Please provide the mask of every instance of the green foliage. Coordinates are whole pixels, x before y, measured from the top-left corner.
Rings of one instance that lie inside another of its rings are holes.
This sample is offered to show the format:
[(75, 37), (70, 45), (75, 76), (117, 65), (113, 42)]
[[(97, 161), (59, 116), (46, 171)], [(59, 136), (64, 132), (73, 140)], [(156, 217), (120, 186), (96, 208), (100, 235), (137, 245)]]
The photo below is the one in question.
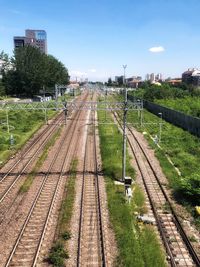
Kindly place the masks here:
[(58, 232), (58, 238), (59, 240), (62, 236), (63, 239), (70, 238), (70, 234), (69, 229), (70, 222), (73, 210), (75, 195), (75, 186), (76, 170), (78, 162), (76, 159), (71, 162), (70, 170), (70, 174), (68, 178), (68, 181), (66, 185), (65, 191), (61, 208), (59, 217), (57, 230)]
[[(175, 126), (164, 121), (162, 128), (162, 139), (161, 144), (162, 150), (158, 149), (158, 148), (148, 136), (146, 135), (151, 145), (156, 151), (156, 155), (160, 161), (161, 166), (168, 179), (176, 197), (179, 202), (191, 206), (190, 210), (192, 210), (192, 205), (200, 205), (199, 190), (200, 187), (199, 182), (199, 169), (200, 147), (200, 140), (196, 137), (178, 127)], [(143, 121), (144, 123), (142, 127), (140, 127), (140, 118), (136, 112), (128, 112), (128, 121), (141, 132), (146, 132), (152, 136), (159, 135), (159, 118), (148, 111), (144, 110), (143, 113)], [(168, 162), (166, 155), (170, 156), (171, 159), (174, 164), (174, 166), (178, 168), (181, 173), (181, 178), (178, 174), (173, 166)], [(193, 106), (192, 102), (192, 98), (186, 98), (189, 106), (189, 99), (191, 102), (191, 106)], [(169, 102), (176, 102), (172, 100), (163, 100), (162, 103)], [(177, 103), (184, 103), (183, 99), (177, 100), (176, 99)], [(183, 104), (185, 108), (188, 106)]]
[(73, 211), (75, 196), (75, 185), (76, 171), (78, 162), (79, 161), (75, 159), (71, 161), (70, 170), (70, 174), (66, 185), (63, 199), (62, 204), (59, 215), (57, 227), (57, 232), (56, 245), (53, 246), (50, 253), (49, 258), (49, 262), (54, 264), (52, 265), (54, 266), (58, 266), (60, 267), (65, 266), (64, 263), (64, 259), (68, 259), (68, 254), (66, 249), (64, 249), (67, 240), (71, 239), (71, 235), (69, 231), (70, 223)]
[(155, 101), (159, 103), (165, 102), (167, 99), (176, 101), (177, 99), (181, 98), (183, 99), (189, 97), (200, 97), (200, 89), (191, 85), (188, 85), (184, 83), (181, 83), (175, 86), (170, 84), (166, 82), (161, 84), (161, 85), (152, 84), (148, 81), (142, 83), (141, 87), (134, 92), (136, 93), (130, 92), (130, 94), (143, 99), (151, 101)]
[(156, 99), (163, 99), (174, 98), (178, 98), (186, 96), (190, 93), (189, 92), (180, 88), (177, 88), (164, 83), (160, 86), (156, 85), (153, 85), (153, 84), (145, 88), (143, 96), (143, 98), (150, 101), (154, 101)]
[(156, 103), (176, 110), (195, 117), (200, 117), (200, 97), (196, 97), (188, 96), (189, 97), (174, 99), (156, 100)]
[(4, 86), (2, 81), (0, 78), (0, 96), (5, 96), (5, 86)]
[(65, 240), (69, 240), (71, 238), (71, 234), (67, 231), (66, 230), (63, 234), (62, 232), (62, 238)]
[(31, 46), (26, 46), (14, 50), (14, 56), (12, 60), (13, 69), (9, 70), (3, 74), (3, 81), (6, 89), (6, 93), (12, 95), (20, 95), (33, 96), (34, 94), (38, 94), (41, 89), (45, 88), (52, 87), (56, 84), (64, 84), (68, 83), (69, 77), (67, 70), (62, 63), (52, 56), (41, 53), (39, 49)]
[(198, 206), (200, 203), (200, 174), (198, 173), (194, 173), (187, 177), (184, 177), (181, 181), (181, 188), (180, 188), (183, 194), (190, 196), (196, 203)]
[(107, 86), (112, 86), (112, 79), (110, 78), (108, 78)]
[(157, 239), (156, 233), (153, 231), (151, 226), (145, 226), (143, 230), (142, 232), (141, 230), (141, 241), (143, 253), (144, 266), (153, 266), (162, 267), (166, 266), (164, 263), (164, 257), (163, 253), (161, 253), (160, 249), (160, 245)]
[(0, 56), (0, 60), (4, 61), (3, 62), (1, 72), (0, 74), (2, 74), (8, 70), (10, 66), (11, 62), (11, 60), (8, 55), (8, 54), (3, 51), (1, 51)]
[[(145, 212), (144, 196), (140, 188), (136, 186), (134, 193), (133, 203), (129, 206), (127, 203), (124, 196), (124, 187), (113, 183), (113, 179), (121, 179), (121, 169), (122, 159), (121, 155), (122, 143), (122, 136), (116, 125), (110, 124), (101, 124), (105, 119), (105, 115), (104, 111), (98, 111), (99, 126), (100, 144), (103, 168), (103, 172), (106, 177), (106, 185), (108, 200), (108, 205), (111, 221), (115, 234), (119, 251), (119, 255), (116, 259), (115, 266), (120, 267), (124, 266), (131, 267), (133, 266), (142, 267), (146, 266), (151, 267), (166, 267), (163, 253), (162, 253), (156, 236), (153, 229), (145, 226), (141, 229), (139, 227), (135, 216), (135, 212)], [(130, 157), (127, 157), (127, 175), (134, 177), (134, 171), (130, 164)], [(109, 113), (108, 112), (106, 122), (113, 122)], [(151, 248), (149, 251), (149, 245), (150, 244)]]
[[(44, 122), (44, 115), (45, 114), (40, 111), (30, 111), (26, 112), (16, 111), (9, 111), (8, 114), (10, 129), (10, 134), (8, 134), (7, 132), (6, 117), (6, 112), (1, 110), (0, 115), (0, 160), (1, 162), (5, 162), (11, 154), (18, 150), (33, 134)], [(14, 143), (11, 147), (10, 142), (10, 135), (11, 133), (13, 135), (14, 139)], [(48, 111), (48, 116), (51, 117), (55, 115), (55, 111)]]
[(140, 214), (145, 214), (147, 211), (147, 209), (145, 205), (145, 197), (143, 192), (141, 188), (137, 185), (135, 185), (134, 190), (133, 196), (134, 206), (135, 210)]
[(65, 266), (65, 262), (64, 261), (69, 258), (69, 256), (65, 249), (64, 250), (64, 246), (63, 244), (58, 242), (59, 243), (54, 244), (54, 245), (51, 250), (48, 258), (48, 262), (52, 264), (54, 265), (52, 266), (59, 267), (63, 267)]

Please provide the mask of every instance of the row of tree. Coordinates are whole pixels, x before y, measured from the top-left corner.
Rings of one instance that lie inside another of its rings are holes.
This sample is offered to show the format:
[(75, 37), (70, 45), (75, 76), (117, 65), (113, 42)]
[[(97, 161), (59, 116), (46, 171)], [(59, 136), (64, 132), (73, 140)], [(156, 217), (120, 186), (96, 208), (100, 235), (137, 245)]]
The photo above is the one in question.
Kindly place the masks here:
[(39, 49), (31, 46), (26, 46), (15, 49), (13, 57), (9, 59), (8, 55), (2, 52), (0, 54), (0, 59), (2, 59), (4, 63), (1, 70), (2, 77), (2, 81), (0, 81), (0, 94), (14, 95), (19, 96), (23, 95), (26, 96), (32, 96), (38, 94), (42, 90), (48, 91), (53, 90), (55, 84), (68, 84), (69, 80), (69, 76), (68, 71), (64, 65), (61, 62), (51, 55), (47, 55), (43, 53), (41, 53)]
[(139, 88), (133, 93), (136, 97), (145, 99), (146, 100), (153, 101), (157, 99), (162, 99), (179, 98), (183, 98), (189, 96), (200, 96), (200, 92), (199, 88), (185, 84), (186, 83), (181, 83), (175, 86), (170, 84), (166, 82), (164, 82), (160, 85), (151, 84), (151, 83), (147, 81), (142, 83), (140, 88)]

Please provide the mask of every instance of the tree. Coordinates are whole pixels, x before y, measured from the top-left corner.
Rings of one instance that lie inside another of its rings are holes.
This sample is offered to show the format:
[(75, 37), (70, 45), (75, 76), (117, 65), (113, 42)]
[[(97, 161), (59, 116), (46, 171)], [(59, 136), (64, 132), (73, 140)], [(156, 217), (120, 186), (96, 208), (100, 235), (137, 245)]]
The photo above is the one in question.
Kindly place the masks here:
[(8, 54), (3, 51), (1, 51), (0, 55), (0, 59), (2, 62), (2, 66), (0, 70), (1, 72), (2, 73), (7, 72), (5, 71), (9, 70), (11, 63), (11, 61), (8, 55)]
[(57, 84), (67, 84), (69, 81), (69, 77), (68, 72), (64, 65), (54, 57), (50, 55), (46, 55), (41, 53), (39, 49), (31, 46), (26, 46), (19, 48), (15, 49), (14, 54), (12, 61), (13, 68), (5, 73), (4, 74), (3, 81), (5, 85), (7, 94), (12, 94), (21, 95), (32, 96), (39, 93), (44, 87), (46, 88), (53, 87)]
[(0, 79), (0, 96), (4, 96), (5, 94), (5, 86), (4, 86), (2, 81)]
[(120, 78), (119, 76), (117, 81), (119, 86), (122, 86), (124, 82), (124, 76), (120, 76)]
[(108, 78), (107, 86), (112, 86), (112, 79), (110, 78)]

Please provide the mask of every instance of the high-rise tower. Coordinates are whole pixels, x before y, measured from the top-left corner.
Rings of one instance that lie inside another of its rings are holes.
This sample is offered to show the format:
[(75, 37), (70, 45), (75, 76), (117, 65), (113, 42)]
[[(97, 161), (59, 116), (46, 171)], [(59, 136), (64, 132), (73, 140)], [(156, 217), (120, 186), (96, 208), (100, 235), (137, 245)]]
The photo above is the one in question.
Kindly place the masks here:
[(23, 37), (19, 37), (15, 36), (14, 39), (14, 48), (23, 47), (26, 45), (30, 45), (39, 48), (39, 50), (43, 53), (47, 54), (47, 36), (46, 31), (42, 30), (35, 30), (27, 29), (25, 32), (25, 36)]

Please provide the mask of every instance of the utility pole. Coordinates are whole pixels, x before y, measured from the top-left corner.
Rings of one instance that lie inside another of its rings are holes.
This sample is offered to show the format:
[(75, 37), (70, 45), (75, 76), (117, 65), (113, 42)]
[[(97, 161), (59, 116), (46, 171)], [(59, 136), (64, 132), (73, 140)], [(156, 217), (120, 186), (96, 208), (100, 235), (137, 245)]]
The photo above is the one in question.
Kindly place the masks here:
[(123, 65), (124, 73), (124, 107), (123, 124), (123, 152), (122, 157), (123, 155), (122, 160), (122, 180), (125, 181), (126, 173), (126, 123), (127, 107), (127, 93), (126, 82), (126, 78), (125, 73), (127, 65)]
[(8, 113), (8, 108), (6, 108), (6, 117), (7, 129), (8, 135), (10, 132), (9, 120)]
[(159, 144), (161, 142), (162, 128), (162, 113), (161, 112), (157, 114), (160, 116), (159, 129)]
[[(107, 89), (106, 87), (105, 96), (105, 103), (107, 103)], [(107, 110), (105, 108), (105, 122), (107, 119)]]

